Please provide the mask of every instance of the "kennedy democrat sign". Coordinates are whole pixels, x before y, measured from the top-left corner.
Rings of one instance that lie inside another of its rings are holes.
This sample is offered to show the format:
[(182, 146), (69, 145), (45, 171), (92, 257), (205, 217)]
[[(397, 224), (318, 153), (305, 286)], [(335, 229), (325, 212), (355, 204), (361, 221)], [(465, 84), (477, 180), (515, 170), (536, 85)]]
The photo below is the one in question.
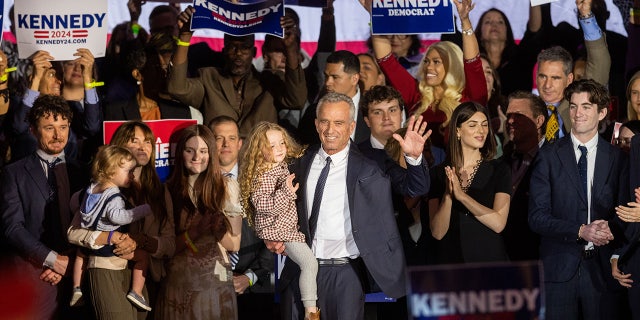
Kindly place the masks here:
[(524, 262), (522, 263), (502, 263), (428, 266), (408, 268), (409, 288), (408, 302), (410, 318), (424, 320), (451, 319), (496, 319), (525, 320), (539, 319), (544, 306), (542, 266), (537, 262)]
[(454, 6), (447, 0), (372, 0), (372, 30), (373, 34), (409, 34), (432, 33), (455, 33), (453, 12)]
[(239, 36), (260, 33), (266, 33), (281, 37), (283, 36), (283, 30), (280, 25), (280, 18), (284, 16), (284, 4), (282, 0), (271, 0), (249, 3), (232, 3), (225, 0), (212, 1), (200, 0), (195, 0), (193, 4), (195, 11), (192, 18), (191, 29), (212, 29), (219, 30), (228, 34)]
[(57, 60), (75, 60), (74, 54), (78, 48), (88, 48), (95, 57), (103, 57), (105, 53), (108, 27), (107, 22), (107, 1), (101, 0), (56, 0), (55, 2), (39, 0), (21, 0), (15, 2), (15, 17), (16, 35), (20, 59), (26, 59), (38, 50), (48, 51)]

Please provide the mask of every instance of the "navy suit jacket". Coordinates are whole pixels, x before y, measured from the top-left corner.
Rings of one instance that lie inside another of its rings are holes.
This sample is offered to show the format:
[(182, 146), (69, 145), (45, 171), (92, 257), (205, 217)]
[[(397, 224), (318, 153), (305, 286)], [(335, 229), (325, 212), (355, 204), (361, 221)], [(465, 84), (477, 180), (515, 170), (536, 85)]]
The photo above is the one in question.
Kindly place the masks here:
[[(38, 157), (35, 153), (5, 167), (0, 186), (0, 214), (2, 225), (3, 244), (8, 245), (9, 255), (19, 255), (25, 260), (37, 266), (42, 266), (47, 256), (52, 249), (43, 243), (42, 235), (44, 231), (45, 208), (49, 193), (49, 188), (46, 176)], [(73, 161), (66, 161), (66, 165), (70, 187), (67, 196), (85, 186), (88, 182), (86, 171)], [(65, 236), (73, 214), (69, 211), (60, 213), (61, 230), (57, 233)], [(65, 238), (64, 243), (71, 249)], [(58, 192), (62, 196), (63, 190)]]
[[(347, 173), (346, 181), (353, 236), (363, 261), (369, 273), (382, 290), (389, 296), (397, 298), (406, 295), (405, 274), (405, 260), (401, 242), (394, 216), (392, 203), (390, 182), (387, 176), (378, 168), (377, 164), (367, 158), (360, 152), (355, 144), (351, 143), (348, 158)], [(316, 145), (307, 150), (304, 156), (291, 166), (299, 180), (300, 185), (296, 202), (300, 229), (305, 235), (308, 245), (312, 240), (309, 235), (308, 211), (306, 197), (306, 182), (312, 161), (316, 155), (320, 146)], [(288, 259), (281, 274), (280, 282), (281, 288), (285, 288), (295, 278), (299, 277), (299, 267), (294, 263), (289, 263)]]
[[(531, 229), (541, 235), (540, 257), (543, 262), (545, 281), (562, 282), (569, 280), (578, 269), (586, 242), (577, 240), (578, 231), (581, 225), (587, 223), (587, 200), (581, 185), (576, 158), (570, 134), (553, 144), (543, 147), (536, 157), (530, 183), (529, 222)], [(627, 197), (629, 164), (626, 155), (618, 148), (599, 137), (597, 148), (596, 160), (591, 193), (591, 221), (602, 219), (607, 220), (615, 236), (617, 232), (615, 218), (615, 206), (624, 202)], [(608, 266), (614, 243), (598, 247), (598, 257), (602, 260), (601, 266)], [(610, 268), (602, 271), (602, 275), (610, 274)]]

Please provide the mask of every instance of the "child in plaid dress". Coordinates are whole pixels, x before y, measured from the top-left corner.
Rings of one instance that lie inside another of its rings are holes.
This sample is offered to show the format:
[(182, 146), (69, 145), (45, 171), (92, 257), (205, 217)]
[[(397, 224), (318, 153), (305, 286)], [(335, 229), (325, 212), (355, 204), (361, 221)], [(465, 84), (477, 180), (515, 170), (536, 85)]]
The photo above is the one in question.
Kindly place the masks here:
[(305, 319), (319, 319), (319, 311), (316, 306), (317, 294), (317, 288), (316, 277), (318, 269), (318, 263), (312, 251), (305, 241), (305, 235), (298, 230), (298, 222), (295, 201), (298, 184), (293, 184), (294, 174), (290, 174), (287, 165), (287, 160), (301, 156), (301, 149), (288, 134), (285, 129), (276, 124), (261, 121), (253, 130), (247, 142), (240, 173), (240, 179), (243, 206), (250, 222), (254, 225), (258, 237), (265, 240), (276, 241), (281, 241), (285, 243), (287, 256), (300, 266), (301, 272), (299, 283), (302, 301), (305, 308)]

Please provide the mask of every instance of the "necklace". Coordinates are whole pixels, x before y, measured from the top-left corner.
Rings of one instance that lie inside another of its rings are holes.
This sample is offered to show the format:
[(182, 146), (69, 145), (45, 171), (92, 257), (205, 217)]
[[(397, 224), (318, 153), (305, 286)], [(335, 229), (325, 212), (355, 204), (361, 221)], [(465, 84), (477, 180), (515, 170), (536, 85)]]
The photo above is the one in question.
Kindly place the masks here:
[(464, 193), (467, 193), (468, 190), (473, 181), (474, 178), (483, 160), (482, 159), (477, 160), (476, 164), (474, 166), (472, 171), (467, 180), (467, 181), (466, 185), (463, 185), (462, 179), (460, 173), (458, 173), (459, 183), (461, 188)]

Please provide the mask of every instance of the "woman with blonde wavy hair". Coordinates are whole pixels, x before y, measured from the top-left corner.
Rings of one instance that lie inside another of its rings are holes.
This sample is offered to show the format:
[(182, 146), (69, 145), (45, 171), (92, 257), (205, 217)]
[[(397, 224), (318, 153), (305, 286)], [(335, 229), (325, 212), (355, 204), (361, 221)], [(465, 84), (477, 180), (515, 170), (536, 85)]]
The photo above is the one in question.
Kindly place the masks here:
[[(479, 45), (473, 31), (469, 16), (469, 12), (476, 6), (469, 0), (453, 0), (461, 20), (462, 32), (462, 51), (456, 44), (446, 41), (437, 42), (429, 46), (419, 67), (419, 72), (416, 80), (402, 67), (392, 53), (390, 41), (384, 36), (372, 36), (373, 49), (377, 60), (389, 84), (400, 92), (406, 104), (408, 115), (423, 115), (424, 120), (428, 122), (428, 128), (434, 130), (431, 138), (435, 146), (445, 149), (446, 133), (445, 129), (451, 115), (460, 102), (469, 101), (474, 101), (483, 105), (487, 104), (487, 90), (481, 62), (479, 55)], [(369, 0), (360, 0), (367, 10), (371, 8)]]
[(631, 78), (628, 84), (626, 95), (627, 95), (627, 116), (629, 121), (634, 120), (640, 120), (640, 71), (637, 71)]

